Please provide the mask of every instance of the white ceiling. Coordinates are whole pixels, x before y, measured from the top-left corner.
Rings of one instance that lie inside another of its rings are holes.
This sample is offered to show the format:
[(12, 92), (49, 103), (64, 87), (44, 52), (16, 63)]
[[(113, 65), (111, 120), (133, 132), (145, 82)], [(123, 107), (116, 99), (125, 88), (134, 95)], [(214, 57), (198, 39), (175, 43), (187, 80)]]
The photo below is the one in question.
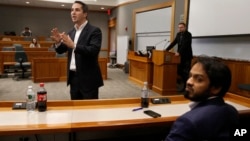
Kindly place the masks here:
[[(0, 0), (0, 5), (13, 5), (20, 6), (35, 7), (39, 7), (56, 8), (71, 9), (72, 3), (74, 3), (75, 0)], [(106, 11), (107, 9), (111, 9), (122, 4), (131, 3), (129, 2), (139, 1), (137, 0), (80, 0), (87, 4), (88, 4), (90, 10), (101, 11)], [(25, 2), (29, 2), (29, 4), (28, 4)], [(103, 7), (105, 9), (100, 9)], [(62, 6), (63, 5), (65, 6)]]

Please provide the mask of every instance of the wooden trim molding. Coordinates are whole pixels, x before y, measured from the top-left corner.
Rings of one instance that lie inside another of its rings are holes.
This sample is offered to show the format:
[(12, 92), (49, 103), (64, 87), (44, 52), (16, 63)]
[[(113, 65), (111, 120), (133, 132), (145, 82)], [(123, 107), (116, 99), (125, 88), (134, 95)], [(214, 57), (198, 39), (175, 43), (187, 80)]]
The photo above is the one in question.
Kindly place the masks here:
[(134, 47), (135, 39), (135, 34), (136, 16), (137, 13), (145, 12), (158, 9), (169, 7), (172, 7), (171, 23), (171, 33), (170, 38), (173, 38), (174, 34), (174, 25), (175, 9), (175, 0), (174, 0), (167, 2), (153, 5), (149, 6), (136, 9), (133, 12), (133, 20), (132, 35), (132, 49), (135, 50), (135, 45)]

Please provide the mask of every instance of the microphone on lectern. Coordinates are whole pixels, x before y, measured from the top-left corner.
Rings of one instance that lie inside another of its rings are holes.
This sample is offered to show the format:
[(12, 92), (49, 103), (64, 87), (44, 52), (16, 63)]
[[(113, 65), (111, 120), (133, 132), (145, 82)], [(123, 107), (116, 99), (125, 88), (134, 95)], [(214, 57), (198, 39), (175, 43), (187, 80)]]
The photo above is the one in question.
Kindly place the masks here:
[(163, 47), (163, 51), (166, 50), (167, 45), (169, 45), (170, 41), (167, 41)]
[(156, 43), (155, 46), (155, 47), (163, 42), (168, 41), (167, 39), (163, 39), (165, 40), (161, 40), (161, 41)]

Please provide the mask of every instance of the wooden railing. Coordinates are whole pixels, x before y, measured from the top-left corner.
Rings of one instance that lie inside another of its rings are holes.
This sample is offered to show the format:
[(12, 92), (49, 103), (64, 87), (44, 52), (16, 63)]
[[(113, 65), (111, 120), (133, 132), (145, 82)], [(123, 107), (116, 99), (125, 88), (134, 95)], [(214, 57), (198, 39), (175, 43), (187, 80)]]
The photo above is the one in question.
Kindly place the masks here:
[[(66, 81), (67, 79), (67, 58), (37, 58), (32, 60), (32, 76), (33, 82), (37, 83), (38, 82), (47, 82)], [(100, 67), (103, 79), (106, 80), (107, 78), (107, 59), (105, 58), (99, 58), (98, 60)]]

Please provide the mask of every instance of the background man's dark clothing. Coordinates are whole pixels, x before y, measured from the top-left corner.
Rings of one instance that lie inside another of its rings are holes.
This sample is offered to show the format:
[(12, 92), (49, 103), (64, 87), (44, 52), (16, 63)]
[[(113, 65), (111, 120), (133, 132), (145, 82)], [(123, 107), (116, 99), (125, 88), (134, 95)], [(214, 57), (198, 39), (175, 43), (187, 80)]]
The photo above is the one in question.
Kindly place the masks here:
[(177, 72), (179, 76), (181, 76), (183, 83), (185, 84), (188, 78), (190, 69), (191, 69), (191, 62), (193, 57), (192, 48), (192, 36), (190, 32), (186, 31), (185, 32), (181, 32), (177, 33), (177, 34), (173, 42), (168, 46), (166, 50), (168, 51), (173, 48), (177, 43), (178, 45), (177, 51), (180, 55), (181, 59), (179, 66), (178, 64), (178, 72)]

